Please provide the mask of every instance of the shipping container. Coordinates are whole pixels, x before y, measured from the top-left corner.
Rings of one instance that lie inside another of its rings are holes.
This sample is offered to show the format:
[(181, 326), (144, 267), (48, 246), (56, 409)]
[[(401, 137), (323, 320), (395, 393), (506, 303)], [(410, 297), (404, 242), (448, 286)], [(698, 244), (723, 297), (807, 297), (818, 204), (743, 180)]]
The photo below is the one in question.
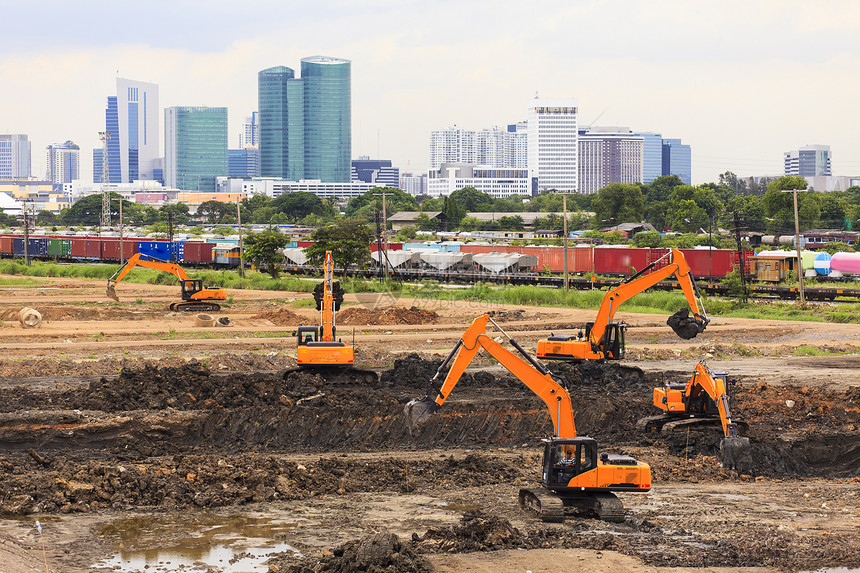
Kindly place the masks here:
[(173, 255), (172, 262), (178, 262), (181, 258), (181, 253), (176, 253), (176, 243), (173, 243), (174, 251), (171, 253), (171, 243), (164, 241), (149, 240), (138, 242), (138, 252), (145, 255), (164, 261), (171, 261), (171, 254)]
[(122, 239), (121, 250), (120, 247), (120, 240), (117, 238), (102, 238), (102, 256), (104, 261), (115, 261), (126, 260), (138, 252), (137, 250), (139, 241), (136, 239)]
[(652, 262), (651, 249), (645, 248), (627, 248), (615, 246), (611, 247), (599, 247), (594, 249), (594, 272), (599, 275), (622, 276), (628, 276), (643, 269)]
[(67, 238), (50, 238), (48, 241), (48, 255), (53, 258), (58, 259), (69, 259), (71, 256), (71, 239)]
[(724, 249), (681, 249), (694, 277), (707, 279), (711, 277), (718, 278), (724, 277), (737, 265), (737, 252), (732, 250)]
[(102, 257), (102, 239), (99, 237), (85, 239), (85, 258), (93, 260), (100, 260)]
[(73, 259), (81, 259), (81, 260), (86, 258), (86, 245), (87, 239), (83, 237), (72, 237), (71, 240), (71, 255)]
[(9, 236), (0, 237), (0, 255), (13, 255), (13, 248), (12, 241), (13, 243), (13, 238)]
[(184, 243), (182, 260), (189, 263), (196, 264), (207, 264), (213, 262), (213, 249), (215, 245), (212, 243), (193, 241), (186, 241)]
[[(389, 242), (387, 249), (392, 251), (403, 250), (403, 243), (399, 243)], [(370, 248), (371, 252), (376, 252), (378, 248), (378, 243), (375, 241), (371, 243)]]

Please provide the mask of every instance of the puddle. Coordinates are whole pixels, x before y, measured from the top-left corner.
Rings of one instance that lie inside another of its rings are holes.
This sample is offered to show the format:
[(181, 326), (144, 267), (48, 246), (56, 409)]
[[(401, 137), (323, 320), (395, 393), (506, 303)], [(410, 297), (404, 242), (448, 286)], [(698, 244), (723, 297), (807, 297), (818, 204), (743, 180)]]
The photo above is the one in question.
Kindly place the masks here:
[(272, 553), (291, 552), (300, 557), (300, 551), (287, 541), (295, 538), (299, 523), (274, 519), (269, 516), (249, 514), (190, 513), (182, 516), (158, 515), (145, 515), (119, 519), (101, 527), (99, 535), (118, 538), (118, 550), (114, 556), (94, 564), (92, 568), (131, 573), (139, 571), (153, 572), (194, 571), (223, 571), (255, 573), (268, 571), (265, 563)]

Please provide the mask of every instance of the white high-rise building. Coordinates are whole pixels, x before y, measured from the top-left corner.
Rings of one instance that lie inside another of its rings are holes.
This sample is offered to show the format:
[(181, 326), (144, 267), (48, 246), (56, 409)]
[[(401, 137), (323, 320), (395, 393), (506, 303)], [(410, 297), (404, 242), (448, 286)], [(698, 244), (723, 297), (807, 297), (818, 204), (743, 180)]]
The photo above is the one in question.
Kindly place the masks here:
[(160, 156), (159, 149), (159, 130), (160, 120), (158, 94), (158, 85), (121, 78), (116, 78), (117, 96), (109, 97), (106, 113), (106, 129), (111, 135), (108, 145), (109, 178), (111, 182), (131, 182), (135, 180), (153, 180), (156, 161)]
[(784, 171), (785, 175), (797, 175), (805, 177), (826, 176), (831, 176), (831, 150), (829, 145), (810, 145), (784, 153)]
[(508, 125), (508, 140), (509, 150), (508, 167), (515, 169), (527, 169), (528, 165), (528, 126), (527, 122), (524, 121)]
[(246, 117), (242, 125), (242, 130), (239, 135), (239, 149), (243, 149), (250, 146), (259, 147), (259, 113), (255, 111), (250, 116)]
[(0, 136), (0, 180), (22, 180), (31, 177), (31, 148), (30, 143), (26, 134), (6, 134)]
[(633, 133), (628, 127), (606, 127), (592, 127), (582, 130), (579, 134), (579, 192), (584, 193), (594, 193), (611, 182), (628, 183), (643, 182), (643, 136)]
[(438, 170), (443, 163), (476, 163), (476, 136), (475, 131), (463, 129), (455, 125), (443, 130), (436, 130), (431, 132), (430, 154), (430, 170)]
[(573, 98), (535, 98), (528, 101), (528, 171), (532, 195), (545, 190), (570, 191), (578, 191), (578, 101)]
[(56, 183), (68, 183), (80, 179), (80, 156), (79, 146), (70, 141), (63, 143), (54, 143), (47, 146), (47, 159), (46, 180)]

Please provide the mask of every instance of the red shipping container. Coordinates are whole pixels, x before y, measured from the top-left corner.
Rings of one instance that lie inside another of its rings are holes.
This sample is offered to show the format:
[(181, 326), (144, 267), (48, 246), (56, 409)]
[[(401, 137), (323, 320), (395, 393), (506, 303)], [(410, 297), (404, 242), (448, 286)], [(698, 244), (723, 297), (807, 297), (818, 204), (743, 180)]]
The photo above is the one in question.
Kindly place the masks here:
[(102, 259), (106, 261), (119, 261), (121, 258), (126, 260), (137, 252), (138, 239), (128, 239), (124, 238), (122, 241), (122, 252), (120, 249), (120, 242), (119, 238), (102, 238)]
[(306, 248), (314, 244), (314, 241), (297, 241), (297, 247), (300, 248)]
[(93, 238), (88, 238), (86, 241), (86, 252), (85, 256), (90, 259), (102, 259), (102, 238)]
[(652, 257), (652, 249), (644, 248), (600, 247), (594, 249), (594, 269), (596, 274), (601, 275), (629, 276), (641, 270), (658, 257)]
[(212, 243), (193, 241), (185, 241), (183, 244), (183, 260), (190, 263), (211, 263), (213, 259), (213, 249), (215, 245)]
[[(389, 251), (395, 251), (402, 250), (404, 244), (398, 243), (390, 242), (387, 247)], [(379, 244), (375, 241), (373, 241), (370, 246), (371, 252), (376, 252), (378, 247), (376, 246)], [(302, 247), (301, 246), (301, 241), (298, 246)]]
[(693, 276), (697, 278), (723, 278), (733, 269), (736, 264), (738, 259), (736, 251), (725, 249), (682, 249), (681, 251), (691, 269)]
[(71, 240), (71, 254), (72, 258), (81, 259), (87, 258), (86, 252), (87, 239), (82, 237), (80, 238), (73, 237)]
[(11, 255), (13, 252), (12, 248), (13, 242), (12, 236), (4, 236), (0, 238), (0, 254)]

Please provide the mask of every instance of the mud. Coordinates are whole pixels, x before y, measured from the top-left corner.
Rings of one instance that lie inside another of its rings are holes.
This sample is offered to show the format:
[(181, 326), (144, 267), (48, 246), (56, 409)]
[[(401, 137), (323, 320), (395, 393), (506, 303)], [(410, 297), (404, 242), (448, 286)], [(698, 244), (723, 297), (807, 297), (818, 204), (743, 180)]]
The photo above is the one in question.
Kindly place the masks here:
[(266, 320), (278, 326), (296, 327), (307, 322), (307, 319), (299, 315), (287, 308), (284, 307), (272, 310), (268, 310), (252, 315), (251, 318), (255, 320)]
[(318, 560), (309, 559), (300, 564), (290, 563), (296, 560), (290, 555), (280, 559), (276, 557), (269, 560), (269, 573), (342, 573), (356, 571), (371, 573), (431, 573), (433, 568), (428, 560), (416, 552), (411, 543), (402, 543), (394, 533), (376, 533), (357, 540), (350, 541), (331, 550), (331, 555)]
[(352, 307), (341, 310), (337, 316), (338, 323), (342, 325), (408, 325), (435, 324), (440, 317), (435, 311), (422, 309), (413, 306), (409, 308), (394, 306), (380, 310), (357, 307)]

